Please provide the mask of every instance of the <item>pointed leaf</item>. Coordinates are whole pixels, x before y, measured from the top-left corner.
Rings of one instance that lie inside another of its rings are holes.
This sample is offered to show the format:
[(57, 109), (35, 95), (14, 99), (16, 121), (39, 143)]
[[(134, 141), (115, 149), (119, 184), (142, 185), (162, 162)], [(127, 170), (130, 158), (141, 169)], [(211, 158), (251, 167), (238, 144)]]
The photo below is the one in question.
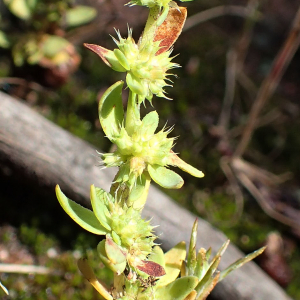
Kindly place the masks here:
[(223, 280), (224, 278), (234, 270), (242, 266), (246, 263), (252, 260), (259, 255), (264, 251), (266, 247), (263, 247), (249, 254), (245, 257), (238, 260), (221, 272), (219, 281)]
[(60, 189), (60, 188), (57, 184), (56, 189), (56, 195), (59, 202), (62, 207), (69, 216), (78, 224), (86, 230), (95, 234), (101, 235), (105, 235), (108, 231), (101, 225), (96, 217), (92, 211), (88, 209), (83, 207), (75, 202), (69, 199), (64, 195)]
[(109, 218), (110, 214), (106, 205), (104, 204), (108, 202), (107, 199), (112, 197), (111, 195), (107, 193), (103, 190), (99, 188), (95, 188), (95, 186), (91, 184), (90, 193), (91, 202), (93, 210), (93, 211), (98, 220), (104, 228), (105, 227), (110, 232), (111, 228), (109, 224), (110, 223), (110, 219)]
[(214, 277), (214, 274), (220, 262), (221, 257), (218, 257), (210, 267), (207, 271), (205, 275), (201, 280), (197, 286), (196, 286), (195, 290), (196, 290), (198, 295), (199, 295), (206, 289), (207, 285), (209, 285), (211, 281)]
[(219, 281), (220, 272), (219, 272), (205, 284), (198, 297), (197, 296), (197, 300), (205, 300), (207, 297), (211, 292)]
[(157, 289), (155, 294), (156, 298), (156, 299), (171, 300), (184, 300), (194, 289), (198, 282), (197, 278), (193, 276), (187, 276), (178, 279), (171, 283), (166, 286)]
[(203, 248), (201, 248), (198, 253), (197, 256), (197, 262), (196, 267), (194, 272), (194, 276), (196, 276), (200, 282), (207, 271), (209, 267), (209, 264), (206, 257), (206, 250)]
[(193, 167), (185, 162), (181, 159), (171, 150), (172, 155), (169, 155), (167, 163), (169, 165), (176, 166), (180, 168), (182, 170), (192, 175), (193, 176), (200, 178), (204, 177), (204, 176), (203, 172)]
[(91, 267), (90, 267), (86, 258), (80, 258), (78, 261), (78, 267), (81, 272), (83, 275), (92, 285), (98, 292), (100, 294), (105, 298), (103, 299), (112, 300), (113, 300), (113, 298), (103, 285), (99, 282), (94, 273)]
[(148, 165), (148, 171), (151, 177), (156, 183), (165, 188), (172, 189), (177, 189), (181, 188), (184, 182), (181, 176), (176, 173), (175, 172), (164, 167), (162, 167), (158, 165)]
[(181, 268), (183, 262), (186, 256), (186, 245), (184, 241), (179, 243), (165, 254), (165, 267), (166, 275), (161, 278), (157, 283), (157, 286), (163, 286), (168, 284), (174, 281), (179, 275)]
[(198, 223), (198, 219), (195, 220), (195, 221), (192, 229), (190, 241), (188, 254), (187, 261), (187, 266), (189, 275), (196, 275), (194, 274), (197, 262), (196, 259), (196, 245), (197, 233)]
[(113, 85), (109, 88), (106, 91), (101, 98), (99, 104), (99, 116), (100, 122), (105, 133), (109, 139), (110, 139), (119, 134), (124, 117), (124, 113), (122, 101), (122, 93), (123, 81), (118, 81)]
[(113, 51), (107, 49), (98, 45), (84, 43), (84, 46), (98, 55), (103, 61), (103, 62), (114, 70), (120, 72), (125, 72), (126, 70), (119, 62)]

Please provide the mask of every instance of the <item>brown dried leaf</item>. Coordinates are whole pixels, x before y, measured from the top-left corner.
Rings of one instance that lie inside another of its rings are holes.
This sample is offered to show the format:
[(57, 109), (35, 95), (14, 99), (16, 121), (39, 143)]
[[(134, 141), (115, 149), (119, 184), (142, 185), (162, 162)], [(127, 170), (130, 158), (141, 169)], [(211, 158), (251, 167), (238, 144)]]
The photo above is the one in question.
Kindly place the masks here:
[[(178, 7), (178, 8), (170, 8), (169, 11), (168, 15), (166, 19), (162, 24), (162, 25), (157, 28), (156, 33), (154, 39), (154, 41), (161, 41), (160, 46), (161, 48), (157, 51), (156, 55), (158, 55), (168, 50), (175, 42), (181, 33), (183, 27), (187, 16), (187, 9), (184, 7)], [(180, 12), (178, 9), (179, 8)]]
[(142, 264), (138, 265), (137, 268), (141, 271), (149, 275), (154, 277), (158, 277), (162, 276), (166, 274), (164, 268), (160, 265), (154, 262), (150, 261), (142, 261)]

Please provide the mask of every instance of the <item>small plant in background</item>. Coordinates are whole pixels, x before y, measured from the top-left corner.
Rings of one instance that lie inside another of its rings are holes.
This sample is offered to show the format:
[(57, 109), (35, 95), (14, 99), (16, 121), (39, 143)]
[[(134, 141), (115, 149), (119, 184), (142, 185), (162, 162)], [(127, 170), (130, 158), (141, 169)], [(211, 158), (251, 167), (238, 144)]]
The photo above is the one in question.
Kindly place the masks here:
[[(128, 29), (128, 38), (123, 38), (117, 30), (118, 39), (113, 39), (118, 47), (113, 50), (109, 50), (97, 45), (86, 44), (87, 48), (98, 54), (108, 66), (117, 71), (126, 73), (126, 81), (129, 91), (126, 114), (123, 107), (122, 96), (123, 82), (119, 81), (112, 85), (102, 96), (99, 103), (99, 117), (102, 128), (110, 141), (116, 145), (115, 153), (99, 153), (104, 167), (116, 166), (119, 168), (109, 192), (92, 185), (90, 192), (92, 211), (67, 198), (57, 185), (56, 194), (62, 207), (70, 217), (87, 231), (106, 237), (98, 245), (97, 250), (100, 260), (106, 267), (114, 272), (113, 286), (108, 288), (97, 279), (86, 258), (78, 260), (78, 267), (84, 276), (105, 299), (190, 299), (205, 299), (217, 283), (223, 279), (232, 271), (262, 253), (262, 248), (229, 266), (226, 270), (220, 272), (216, 269), (229, 242), (225, 242), (215, 256), (211, 259), (211, 250), (201, 249), (196, 253), (197, 219), (193, 227), (188, 253), (183, 241), (164, 254), (159, 245), (155, 243), (154, 227), (140, 216), (146, 202), (151, 180), (167, 189), (179, 189), (184, 183), (180, 175), (169, 169), (169, 166), (177, 167), (200, 179), (204, 174), (180, 159), (172, 150), (174, 138), (167, 137), (172, 129), (164, 127), (158, 131), (159, 123), (159, 115), (155, 110), (141, 118), (141, 105), (153, 104), (154, 97), (167, 98), (165, 88), (171, 85), (169, 70), (180, 66), (172, 62), (172, 46), (180, 34), (186, 18), (186, 9), (169, 0), (132, 0), (127, 4), (146, 6), (150, 11), (143, 34), (137, 42), (132, 38), (132, 30)], [(39, 41), (31, 42), (30, 47), (23, 44), (26, 49), (19, 61), (39, 64), (50, 59), (52, 63), (66, 57), (64, 52), (69, 46), (57, 37), (52, 42), (50, 37), (44, 35)], [(31, 1), (24, 19), (31, 15)], [(8, 8), (14, 13), (12, 2), (7, 1)], [(54, 23), (60, 21), (53, 15)], [(50, 51), (52, 55), (45, 56), (45, 52)], [(42, 47), (48, 44), (47, 51)]]
[(46, 85), (56, 87), (62, 85), (77, 68), (80, 62), (80, 57), (75, 48), (65, 37), (67, 31), (75, 27), (89, 22), (95, 18), (97, 13), (95, 9), (91, 7), (79, 5), (74, 5), (72, 0), (64, 1), (59, 0), (53, 1), (21, 0), (3, 0), (6, 6), (8, 11), (3, 10), (3, 16), (0, 15), (0, 48), (6, 49), (10, 50), (14, 66), (20, 68), (27, 66), (39, 66), (44, 70), (43, 77), (38, 79)]

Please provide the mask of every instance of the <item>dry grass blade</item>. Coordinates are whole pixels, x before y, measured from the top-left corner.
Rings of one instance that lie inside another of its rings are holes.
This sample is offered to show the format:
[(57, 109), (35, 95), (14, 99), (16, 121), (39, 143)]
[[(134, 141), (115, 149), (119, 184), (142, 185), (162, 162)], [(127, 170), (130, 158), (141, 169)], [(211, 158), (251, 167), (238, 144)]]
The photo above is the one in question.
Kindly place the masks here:
[(294, 19), (293, 25), (287, 38), (283, 46), (277, 55), (274, 61), (270, 71), (268, 75), (263, 82), (258, 92), (258, 94), (250, 112), (247, 125), (242, 135), (242, 137), (238, 145), (234, 154), (236, 156), (242, 156), (248, 146), (250, 141), (257, 122), (257, 119), (262, 109), (266, 103), (268, 99), (272, 96), (278, 85), (287, 67), (291, 61), (295, 53), (299, 46), (300, 42), (300, 6)]

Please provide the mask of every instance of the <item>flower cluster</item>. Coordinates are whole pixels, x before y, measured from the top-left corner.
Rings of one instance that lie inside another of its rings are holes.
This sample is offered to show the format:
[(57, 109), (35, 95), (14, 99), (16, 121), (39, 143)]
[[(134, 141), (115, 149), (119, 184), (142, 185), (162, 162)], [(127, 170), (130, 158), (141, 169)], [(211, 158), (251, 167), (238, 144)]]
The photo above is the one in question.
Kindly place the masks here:
[(127, 72), (126, 81), (129, 88), (138, 95), (138, 99), (140, 103), (146, 99), (151, 102), (154, 95), (169, 99), (165, 94), (164, 88), (171, 85), (166, 82), (168, 76), (173, 74), (166, 73), (171, 69), (178, 67), (180, 65), (171, 62), (172, 58), (169, 57), (172, 51), (170, 50), (164, 51), (157, 55), (157, 53), (160, 49), (160, 41), (147, 41), (143, 47), (140, 47), (140, 43), (136, 44), (132, 36), (131, 30), (129, 30), (127, 39), (122, 38), (119, 32), (117, 31), (119, 41), (115, 39), (114, 40), (118, 47), (112, 51), (97, 45), (89, 44), (85, 44), (85, 46), (97, 54), (113, 69), (120, 72)]

